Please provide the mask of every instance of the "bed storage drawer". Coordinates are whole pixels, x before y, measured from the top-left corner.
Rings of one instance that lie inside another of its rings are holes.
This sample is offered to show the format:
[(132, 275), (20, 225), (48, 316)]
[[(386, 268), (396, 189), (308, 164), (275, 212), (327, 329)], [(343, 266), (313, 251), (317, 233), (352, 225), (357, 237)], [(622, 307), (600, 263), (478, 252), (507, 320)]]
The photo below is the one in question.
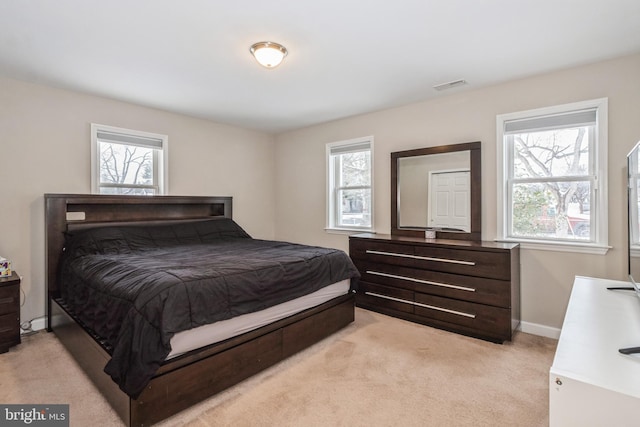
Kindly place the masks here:
[(518, 326), (520, 317), (519, 262), (519, 248), (517, 244), (505, 244), (490, 242), (474, 242), (432, 239), (431, 240), (374, 234), (362, 234), (350, 236), (350, 254), (362, 276), (356, 299), (358, 306), (390, 315), (498, 342), (511, 339), (513, 330)]

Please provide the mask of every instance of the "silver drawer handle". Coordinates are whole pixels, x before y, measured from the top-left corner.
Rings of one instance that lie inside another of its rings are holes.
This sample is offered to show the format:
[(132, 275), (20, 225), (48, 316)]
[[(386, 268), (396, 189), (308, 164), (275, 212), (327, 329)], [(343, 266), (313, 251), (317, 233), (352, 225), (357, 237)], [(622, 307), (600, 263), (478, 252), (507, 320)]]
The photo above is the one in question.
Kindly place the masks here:
[(437, 282), (430, 281), (403, 276), (373, 271), (367, 270), (366, 273), (379, 276), (409, 281), (419, 283), (432, 285), (454, 289), (472, 292), (476, 292), (476, 289), (467, 287)]
[(423, 304), (415, 302), (414, 304), (418, 306), (443, 312), (444, 312), (470, 318), (475, 319), (476, 315), (472, 314), (458, 311), (447, 309), (440, 307)]
[(465, 317), (475, 319), (476, 315), (458, 311), (430, 305), (420, 303), (401, 299), (384, 295), (371, 292), (365, 292), (366, 295), (368, 295), (390, 300), (422, 307), (448, 313)]
[(375, 293), (371, 292), (365, 292), (365, 295), (368, 295), (386, 299), (395, 301), (408, 304), (415, 305), (414, 301), (410, 301), (393, 297)]
[(414, 255), (393, 253), (389, 252), (370, 250), (366, 250), (366, 254), (373, 254), (406, 258), (422, 260), (433, 261), (448, 263), (466, 265), (474, 266), (476, 263), (471, 261), (467, 261), (447, 259), (441, 258), (427, 257)]
[(5, 327), (0, 329), (0, 334), (8, 332), (13, 331), (15, 330), (17, 333), (17, 328), (9, 327)]
[(0, 299), (0, 305), (8, 304), (13, 303), (14, 299), (13, 297), (6, 297), (8, 298), (4, 298)]

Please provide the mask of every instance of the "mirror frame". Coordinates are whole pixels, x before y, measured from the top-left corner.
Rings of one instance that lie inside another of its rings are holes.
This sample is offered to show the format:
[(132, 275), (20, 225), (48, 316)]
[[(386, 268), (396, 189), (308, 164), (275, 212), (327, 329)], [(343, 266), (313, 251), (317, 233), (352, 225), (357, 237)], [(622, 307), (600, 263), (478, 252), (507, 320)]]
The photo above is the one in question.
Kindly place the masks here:
[(441, 239), (466, 240), (479, 241), (481, 237), (481, 141), (431, 147), (395, 152), (391, 152), (391, 231), (392, 235), (424, 238), (427, 227), (422, 228), (414, 227), (400, 227), (399, 222), (399, 212), (398, 165), (401, 158), (465, 151), (470, 151), (470, 215), (471, 223), (470, 232), (449, 232), (436, 230), (436, 238)]

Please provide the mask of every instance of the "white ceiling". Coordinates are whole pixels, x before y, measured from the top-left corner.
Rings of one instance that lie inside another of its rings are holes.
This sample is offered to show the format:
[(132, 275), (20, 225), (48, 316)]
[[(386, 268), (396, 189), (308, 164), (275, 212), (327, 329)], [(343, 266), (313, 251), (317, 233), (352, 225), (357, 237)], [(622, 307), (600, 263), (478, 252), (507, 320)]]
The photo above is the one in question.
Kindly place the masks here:
[[(633, 53), (640, 52), (640, 0), (334, 0), (312, 1), (296, 0), (0, 0), (0, 75), (91, 93), (261, 131), (280, 132), (358, 114), (379, 110), (539, 73)], [(290, 50), (282, 65), (274, 69), (261, 68), (248, 52), (254, 42), (266, 40), (279, 42)], [(433, 85), (464, 78), (469, 84), (442, 92), (434, 90)]]

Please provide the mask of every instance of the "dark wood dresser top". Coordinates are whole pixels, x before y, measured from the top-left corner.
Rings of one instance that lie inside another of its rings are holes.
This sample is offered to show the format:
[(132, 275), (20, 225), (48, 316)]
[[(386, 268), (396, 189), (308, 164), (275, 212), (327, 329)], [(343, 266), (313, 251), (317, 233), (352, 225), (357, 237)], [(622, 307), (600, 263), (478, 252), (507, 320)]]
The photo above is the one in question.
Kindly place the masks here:
[(350, 238), (374, 240), (401, 244), (420, 245), (451, 248), (454, 247), (459, 249), (480, 250), (509, 250), (518, 247), (518, 243), (499, 242), (491, 241), (475, 241), (444, 239), (428, 239), (417, 237), (399, 236), (397, 235), (370, 233), (351, 234)]

